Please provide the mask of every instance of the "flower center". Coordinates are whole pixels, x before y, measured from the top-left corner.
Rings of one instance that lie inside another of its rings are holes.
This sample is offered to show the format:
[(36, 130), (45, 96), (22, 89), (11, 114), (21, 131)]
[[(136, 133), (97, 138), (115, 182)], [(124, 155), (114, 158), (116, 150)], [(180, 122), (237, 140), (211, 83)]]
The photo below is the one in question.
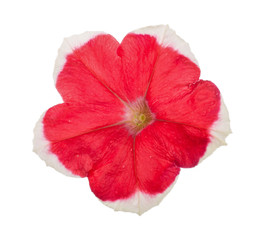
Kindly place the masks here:
[(142, 125), (145, 121), (146, 119), (146, 117), (144, 113), (141, 113), (139, 116), (135, 114), (134, 119), (133, 118), (134, 123), (138, 126)]
[(148, 105), (144, 98), (138, 98), (136, 101), (128, 105), (125, 110), (125, 120), (126, 126), (129, 130), (132, 135), (136, 135), (139, 132), (144, 128), (150, 124), (153, 123), (154, 119), (154, 115), (150, 110)]

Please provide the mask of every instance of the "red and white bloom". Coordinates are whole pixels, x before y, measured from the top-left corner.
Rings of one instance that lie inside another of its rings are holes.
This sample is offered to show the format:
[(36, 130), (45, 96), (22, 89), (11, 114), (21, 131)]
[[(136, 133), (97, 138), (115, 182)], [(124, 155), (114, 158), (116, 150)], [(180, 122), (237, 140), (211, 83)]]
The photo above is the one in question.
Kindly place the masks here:
[(228, 113), (218, 89), (212, 82), (199, 80), (200, 72), (197, 62), (188, 45), (167, 26), (146, 27), (130, 33), (120, 43), (110, 35), (102, 32), (88, 32), (65, 39), (59, 51), (55, 66), (54, 76), (56, 87), (63, 99), (64, 103), (56, 105), (45, 112), (35, 127), (34, 150), (48, 165), (69, 176), (88, 177), (91, 189), (98, 198), (108, 206), (118, 210), (135, 212), (141, 214), (159, 203), (171, 189), (181, 169), (193, 167), (210, 154), (219, 146), (225, 144), (225, 138), (230, 132)]

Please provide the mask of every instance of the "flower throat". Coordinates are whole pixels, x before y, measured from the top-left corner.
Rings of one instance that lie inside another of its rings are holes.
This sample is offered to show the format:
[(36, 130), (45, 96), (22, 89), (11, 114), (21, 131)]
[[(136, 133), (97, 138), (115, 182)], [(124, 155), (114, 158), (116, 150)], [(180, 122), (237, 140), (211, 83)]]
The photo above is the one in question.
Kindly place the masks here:
[(138, 133), (144, 128), (154, 122), (154, 115), (150, 110), (148, 105), (145, 99), (143, 98), (138, 98), (138, 99), (127, 106), (125, 110), (125, 120), (126, 126), (129, 130), (132, 135), (136, 135)]

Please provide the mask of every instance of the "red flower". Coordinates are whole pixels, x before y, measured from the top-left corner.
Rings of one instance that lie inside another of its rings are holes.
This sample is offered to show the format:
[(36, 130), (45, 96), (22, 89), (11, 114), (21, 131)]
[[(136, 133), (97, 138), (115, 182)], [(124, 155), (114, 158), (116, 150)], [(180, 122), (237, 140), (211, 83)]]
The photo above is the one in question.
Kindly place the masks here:
[(189, 168), (195, 166), (223, 143), (230, 131), (228, 114), (218, 89), (212, 82), (199, 80), (200, 70), (194, 57), (188, 45), (167, 26), (155, 26), (138, 30), (128, 34), (120, 44), (110, 35), (100, 32), (88, 32), (65, 39), (59, 51), (55, 67), (54, 76), (56, 87), (65, 102), (57, 105), (45, 112), (37, 124), (35, 129), (34, 150), (46, 163), (62, 173), (72, 176), (88, 177), (91, 189), (97, 197), (107, 205), (117, 210), (136, 212), (140, 214), (158, 204), (171, 189), (176, 180), (181, 168)]

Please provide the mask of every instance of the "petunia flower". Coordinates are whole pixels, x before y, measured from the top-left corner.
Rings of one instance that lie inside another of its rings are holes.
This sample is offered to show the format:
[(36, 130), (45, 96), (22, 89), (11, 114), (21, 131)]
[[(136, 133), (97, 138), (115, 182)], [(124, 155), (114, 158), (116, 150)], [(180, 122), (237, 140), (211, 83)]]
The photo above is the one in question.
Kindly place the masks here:
[(35, 127), (34, 150), (47, 164), (65, 175), (79, 177), (88, 177), (91, 190), (103, 203), (116, 210), (128, 211), (141, 214), (159, 203), (171, 189), (176, 181), (181, 168), (190, 168), (195, 166), (214, 151), (218, 147), (225, 144), (225, 138), (230, 132), (228, 113), (218, 89), (212, 82), (200, 80), (200, 70), (197, 62), (188, 45), (167, 26), (160, 26), (148, 27), (131, 32), (120, 43), (111, 35), (101, 32), (86, 32), (80, 35), (75, 35), (65, 39), (58, 53), (54, 72), (55, 86), (65, 102), (51, 108), (44, 113)]

